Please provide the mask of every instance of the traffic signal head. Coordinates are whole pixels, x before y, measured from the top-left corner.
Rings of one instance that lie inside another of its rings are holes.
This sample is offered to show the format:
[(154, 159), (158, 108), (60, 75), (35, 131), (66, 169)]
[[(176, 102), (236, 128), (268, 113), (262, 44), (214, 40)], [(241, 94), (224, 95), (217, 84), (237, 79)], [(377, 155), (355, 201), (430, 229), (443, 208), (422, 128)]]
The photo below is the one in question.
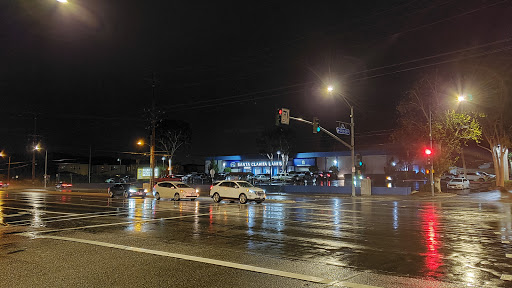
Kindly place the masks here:
[(321, 131), (321, 129), (319, 125), (319, 119), (316, 117), (314, 117), (313, 120), (313, 133), (315, 133), (315, 134)]
[(276, 116), (276, 126), (279, 126), (281, 124), (282, 118), (282, 109), (278, 109)]
[(355, 158), (356, 158), (355, 164), (357, 167), (361, 167), (363, 166), (362, 155), (360, 154), (356, 154)]
[(424, 151), (425, 155), (430, 156), (432, 154), (432, 150), (430, 148), (426, 148)]

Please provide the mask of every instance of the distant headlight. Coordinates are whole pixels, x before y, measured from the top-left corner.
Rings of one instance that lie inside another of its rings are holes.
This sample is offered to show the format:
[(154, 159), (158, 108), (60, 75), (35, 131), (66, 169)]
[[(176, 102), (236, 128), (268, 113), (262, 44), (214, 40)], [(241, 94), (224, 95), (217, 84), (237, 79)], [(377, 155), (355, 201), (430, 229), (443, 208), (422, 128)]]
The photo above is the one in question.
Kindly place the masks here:
[(392, 180), (392, 177), (391, 176), (387, 176), (386, 179), (388, 180)]
[(195, 193), (199, 193), (199, 189), (194, 190), (197, 192)]
[(138, 191), (135, 189), (131, 188), (130, 187), (129, 192), (135, 193)]

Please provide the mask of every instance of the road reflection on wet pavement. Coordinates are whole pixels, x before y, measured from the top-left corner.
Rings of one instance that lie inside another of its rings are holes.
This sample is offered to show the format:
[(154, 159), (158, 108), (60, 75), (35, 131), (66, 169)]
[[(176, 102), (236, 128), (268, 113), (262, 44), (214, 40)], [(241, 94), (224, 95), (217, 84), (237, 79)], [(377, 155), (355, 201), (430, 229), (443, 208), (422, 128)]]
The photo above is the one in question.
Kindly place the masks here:
[(8, 192), (0, 192), (0, 229), (14, 229), (60, 235), (74, 231), (100, 235), (104, 233), (142, 237), (167, 244), (185, 243), (196, 246), (265, 256), (327, 265), (381, 274), (447, 282), (462, 286), (511, 287), (512, 282), (508, 280), (512, 271), (512, 246), (512, 225), (511, 202), (498, 191), (477, 193), (447, 198), (418, 199), (411, 197), (352, 197), (329, 195), (296, 195), (292, 194), (272, 195), (263, 204), (213, 203), (211, 199), (202, 197), (195, 201), (172, 201), (168, 200), (111, 198), (69, 194), (64, 195), (22, 191)]

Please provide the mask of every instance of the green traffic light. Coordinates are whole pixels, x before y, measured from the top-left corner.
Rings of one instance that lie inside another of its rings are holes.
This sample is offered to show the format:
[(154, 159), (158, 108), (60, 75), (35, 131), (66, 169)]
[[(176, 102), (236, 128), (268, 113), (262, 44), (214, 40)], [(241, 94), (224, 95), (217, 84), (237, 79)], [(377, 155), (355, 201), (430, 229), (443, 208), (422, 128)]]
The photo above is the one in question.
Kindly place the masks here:
[(321, 130), (321, 128), (319, 127), (317, 127), (317, 132), (320, 132)]

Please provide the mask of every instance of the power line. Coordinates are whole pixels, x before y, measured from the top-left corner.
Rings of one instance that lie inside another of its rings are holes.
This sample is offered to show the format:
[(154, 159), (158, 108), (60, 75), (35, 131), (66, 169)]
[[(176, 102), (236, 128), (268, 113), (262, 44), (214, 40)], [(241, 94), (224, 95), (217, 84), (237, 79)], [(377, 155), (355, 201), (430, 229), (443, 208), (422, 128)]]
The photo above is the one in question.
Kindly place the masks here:
[[(469, 51), (497, 44), (501, 44), (511, 41), (512, 37), (470, 47), (419, 58), (397, 63), (356, 72), (342, 75), (346, 77), (361, 74), (367, 72), (375, 71), (387, 68), (394, 67), (421, 61), (428, 60), (453, 54)], [(506, 51), (512, 49), (512, 46), (507, 46), (495, 50), (483, 52), (452, 59), (406, 68), (389, 72), (362, 77), (350, 80), (350, 82), (360, 81), (413, 70), (459, 61)], [(316, 83), (315, 81), (309, 81), (307, 82), (299, 83), (258, 91), (209, 100), (200, 101), (200, 103), (211, 103), (223, 101), (228, 99), (232, 99), (255, 95), (264, 93), (268, 91), (276, 91), (296, 87), (305, 86)], [(193, 104), (181, 104), (173, 105), (173, 107), (190, 105), (192, 107), (188, 107), (176, 110), (176, 111), (180, 111), (210, 107), (221, 106), (243, 102), (251, 100), (252, 99), (242, 99), (240, 100), (227, 101), (220, 103), (211, 104), (196, 106), (197, 102)], [(301, 88), (300, 90), (284, 92), (270, 95), (259, 96), (253, 98), (254, 100), (275, 97), (304, 91)]]

